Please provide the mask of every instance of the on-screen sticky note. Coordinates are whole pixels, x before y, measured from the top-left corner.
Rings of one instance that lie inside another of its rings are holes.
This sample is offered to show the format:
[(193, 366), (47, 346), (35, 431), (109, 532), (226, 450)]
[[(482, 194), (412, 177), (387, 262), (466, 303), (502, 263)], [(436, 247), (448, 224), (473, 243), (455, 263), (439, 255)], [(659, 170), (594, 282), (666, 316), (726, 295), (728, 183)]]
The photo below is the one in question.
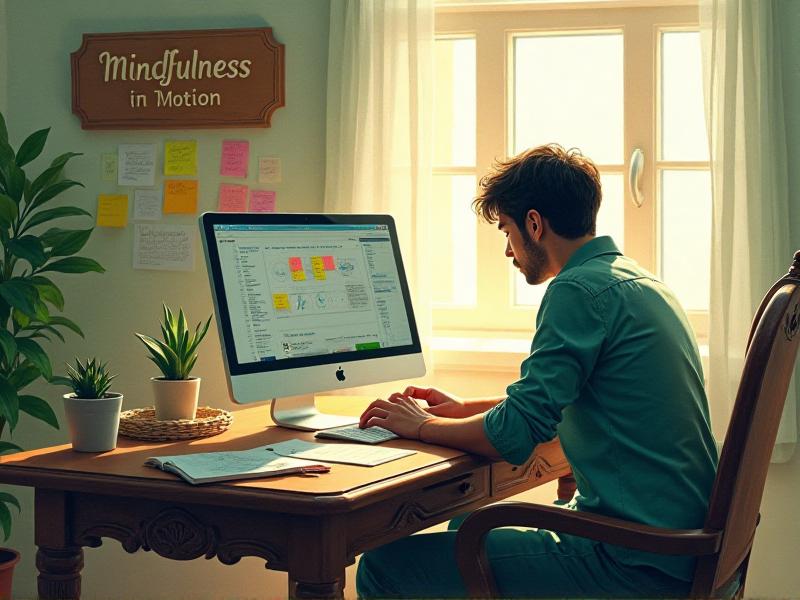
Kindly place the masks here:
[(300, 257), (290, 257), (288, 263), (289, 261), (289, 266), (291, 271), (298, 271), (303, 269), (302, 265), (302, 261)]
[(247, 208), (247, 199), (248, 189), (247, 185), (231, 184), (222, 183), (219, 189), (219, 210), (223, 212), (246, 212)]
[(320, 280), (326, 280), (326, 272), (324, 266), (323, 258), (320, 256), (311, 256), (311, 262), (312, 272), (315, 279)]
[(276, 191), (260, 190), (252, 190), (250, 200), (250, 212), (275, 212), (276, 204)]
[(128, 195), (102, 195), (98, 195), (97, 226), (104, 227), (117, 227), (121, 228), (127, 226), (128, 214)]
[(222, 143), (222, 151), (220, 169), (220, 175), (224, 176), (239, 177), (243, 178), (247, 177), (249, 160), (249, 141), (243, 140), (224, 140)]
[(305, 281), (306, 279), (305, 271), (301, 269), (301, 270), (292, 271), (291, 273), (291, 277), (293, 281)]
[(273, 295), (273, 305), (276, 310), (289, 310), (290, 307), (288, 294), (284, 293), (277, 293)]
[(163, 210), (164, 214), (189, 214), (196, 213), (197, 209), (198, 189), (198, 180), (164, 180), (164, 187)]
[(324, 265), (324, 269), (329, 271), (331, 270), (335, 270), (334, 257), (331, 255), (327, 255), (322, 257), (323, 265)]
[(197, 175), (197, 142), (194, 140), (186, 141), (169, 141), (165, 142), (164, 166), (164, 176), (193, 176)]

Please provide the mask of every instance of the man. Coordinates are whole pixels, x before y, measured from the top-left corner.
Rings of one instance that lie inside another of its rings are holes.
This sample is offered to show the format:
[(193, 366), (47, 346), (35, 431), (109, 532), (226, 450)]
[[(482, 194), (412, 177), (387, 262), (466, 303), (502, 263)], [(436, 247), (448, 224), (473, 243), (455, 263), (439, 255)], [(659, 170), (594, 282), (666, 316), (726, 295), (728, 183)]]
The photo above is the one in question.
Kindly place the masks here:
[[(595, 221), (601, 198), (599, 173), (593, 163), (578, 152), (550, 145), (532, 149), (499, 165), (481, 183), (481, 195), (473, 202), (477, 213), (507, 236), (506, 254), (532, 285), (552, 277), (538, 313), (530, 355), (522, 362), (520, 379), (507, 388), (505, 398), (464, 400), (437, 390), (412, 387), (371, 404), (361, 417), (361, 426), (379, 425), (408, 438), (454, 447), (521, 465), (539, 443), (559, 437), (579, 487), (574, 508), (657, 526), (688, 529), (702, 526), (718, 459), (710, 427), (700, 359), (690, 326), (674, 295), (658, 280), (621, 253), (609, 237), (595, 237)], [(695, 559), (650, 554), (544, 530), (496, 529), (487, 537), (487, 551), (502, 597), (643, 597), (687, 594)], [(406, 537), (362, 556), (356, 584), (361, 597), (464, 597), (465, 589), (454, 562), (454, 531)]]

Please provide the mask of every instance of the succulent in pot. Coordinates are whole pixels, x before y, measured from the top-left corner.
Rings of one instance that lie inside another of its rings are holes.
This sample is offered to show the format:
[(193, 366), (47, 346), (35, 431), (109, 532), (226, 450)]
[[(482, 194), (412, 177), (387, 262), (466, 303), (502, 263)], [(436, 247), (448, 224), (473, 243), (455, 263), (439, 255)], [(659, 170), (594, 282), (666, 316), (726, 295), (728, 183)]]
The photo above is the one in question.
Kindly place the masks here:
[(73, 392), (64, 395), (65, 414), (69, 429), (73, 450), (85, 452), (101, 452), (113, 450), (116, 446), (123, 395), (119, 393), (109, 391), (112, 381), (116, 376), (108, 372), (106, 363), (99, 362), (96, 358), (88, 359), (83, 363), (76, 358), (74, 367), (67, 364), (67, 383)]
[(198, 346), (205, 336), (210, 325), (211, 315), (204, 324), (199, 322), (192, 333), (189, 328), (183, 309), (179, 309), (178, 316), (164, 303), (163, 308), (163, 320), (161, 324), (162, 340), (140, 333), (134, 334), (142, 341), (149, 353), (148, 358), (156, 364), (163, 376), (152, 378), (154, 391), (155, 419), (160, 420), (195, 419), (199, 395), (200, 378), (190, 376), (197, 359)]

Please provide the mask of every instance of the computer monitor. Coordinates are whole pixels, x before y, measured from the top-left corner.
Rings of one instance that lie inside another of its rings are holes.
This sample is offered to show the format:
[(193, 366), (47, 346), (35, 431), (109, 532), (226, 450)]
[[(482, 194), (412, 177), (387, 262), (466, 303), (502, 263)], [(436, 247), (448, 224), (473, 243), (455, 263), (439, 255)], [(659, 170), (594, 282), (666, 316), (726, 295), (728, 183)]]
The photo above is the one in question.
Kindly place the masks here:
[(271, 415), (276, 424), (297, 429), (318, 430), (357, 422), (357, 417), (319, 413), (314, 403), (314, 393), (425, 375), (425, 368), (393, 218), (385, 215), (241, 213), (206, 212), (199, 219), (230, 395), (236, 404), (272, 400)]

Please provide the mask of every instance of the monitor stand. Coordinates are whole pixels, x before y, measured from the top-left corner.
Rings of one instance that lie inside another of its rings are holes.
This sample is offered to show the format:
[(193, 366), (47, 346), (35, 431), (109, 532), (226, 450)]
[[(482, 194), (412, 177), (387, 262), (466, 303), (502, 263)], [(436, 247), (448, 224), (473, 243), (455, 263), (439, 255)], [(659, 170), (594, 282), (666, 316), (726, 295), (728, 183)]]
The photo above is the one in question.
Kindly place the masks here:
[(274, 423), (283, 427), (307, 431), (316, 431), (341, 426), (350, 425), (358, 423), (359, 418), (355, 416), (333, 415), (319, 412), (315, 405), (315, 398), (313, 394), (271, 399), (271, 417)]

